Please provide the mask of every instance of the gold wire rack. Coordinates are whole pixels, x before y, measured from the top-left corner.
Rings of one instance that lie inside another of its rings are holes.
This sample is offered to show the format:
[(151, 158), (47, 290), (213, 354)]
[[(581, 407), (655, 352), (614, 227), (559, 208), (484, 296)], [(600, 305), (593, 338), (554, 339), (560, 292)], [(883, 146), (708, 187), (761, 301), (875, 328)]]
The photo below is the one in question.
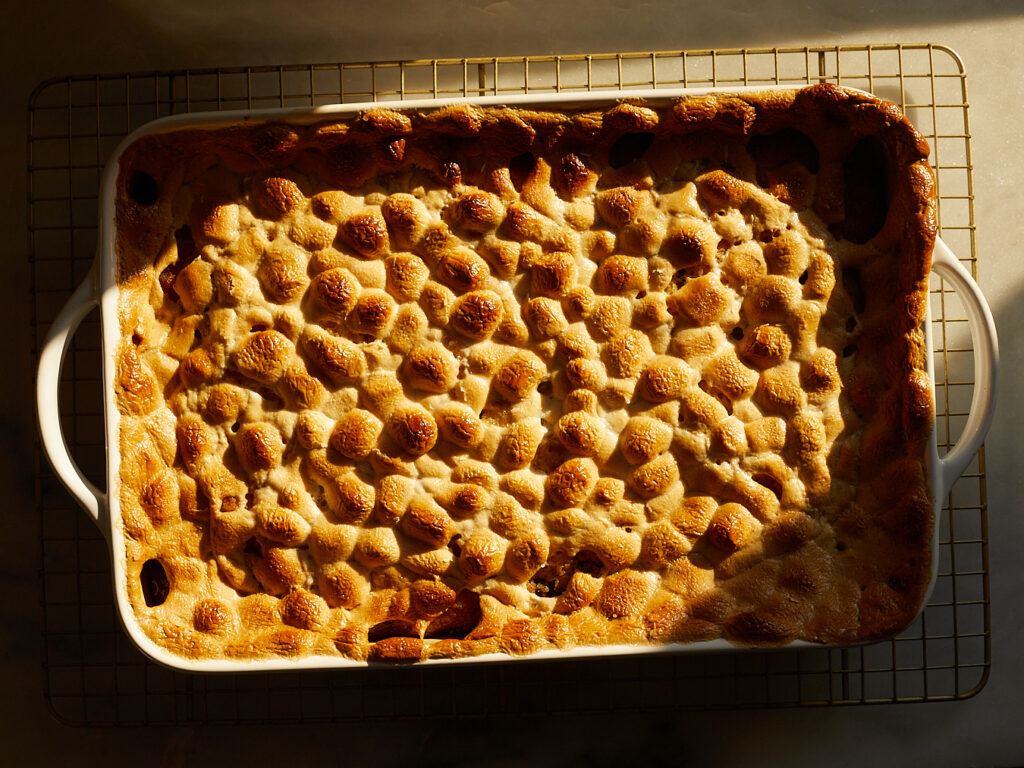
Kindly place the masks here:
[[(88, 725), (360, 720), (829, 705), (954, 700), (972, 696), (983, 687), (990, 670), (990, 626), (984, 453), (980, 454), (947, 497), (940, 521), (939, 576), (925, 612), (907, 629), (891, 640), (864, 647), (705, 654), (671, 654), (572, 661), (263, 675), (196, 676), (169, 671), (146, 660), (121, 631), (113, 605), (108, 550), (96, 528), (75, 505), (36, 452), (44, 691), (51, 713), (64, 723)], [(668, 87), (832, 83), (864, 89), (899, 103), (929, 141), (938, 183), (941, 236), (976, 274), (975, 216), (966, 74), (956, 53), (937, 44), (684, 51), (504, 58), (448, 59), (129, 73), (60, 78), (40, 84), (28, 105), (28, 225), (36, 347), (75, 286), (85, 277), (96, 251), (97, 194), (103, 165), (123, 136), (152, 119), (176, 113), (398, 99)], [(87, 318), (69, 350), (59, 397), (67, 439), (82, 469), (102, 484), (105, 457), (98, 318)], [(955, 442), (967, 419), (974, 375), (966, 312), (950, 289), (933, 276), (931, 300), (940, 453)]]

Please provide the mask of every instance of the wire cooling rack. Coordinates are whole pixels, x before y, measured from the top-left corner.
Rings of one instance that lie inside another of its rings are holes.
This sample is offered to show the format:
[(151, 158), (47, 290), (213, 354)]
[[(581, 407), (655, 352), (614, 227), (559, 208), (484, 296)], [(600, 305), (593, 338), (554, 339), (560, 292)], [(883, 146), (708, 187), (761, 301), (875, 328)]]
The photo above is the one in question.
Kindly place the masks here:
[[(925, 612), (896, 639), (853, 649), (661, 655), (493, 665), (208, 676), (171, 672), (146, 660), (123, 634), (113, 606), (108, 554), (104, 540), (37, 455), (37, 494), (40, 529), (43, 675), (45, 694), (52, 714), (62, 722), (84, 725), (445, 718), (561, 713), (832, 705), (965, 699), (982, 688), (991, 668), (985, 473), (982, 452), (947, 497), (940, 521), (939, 577)], [(126, 133), (150, 120), (174, 113), (409, 98), (681, 86), (837, 83), (866, 90), (900, 103), (931, 144), (938, 183), (941, 235), (972, 272), (976, 272), (975, 223), (966, 75), (957, 54), (941, 46), (923, 44), (409, 61), (157, 72), (73, 77), (44, 82), (33, 92), (28, 109), (28, 203), (36, 349), (59, 309), (86, 274), (96, 251), (97, 194), (103, 163)], [(66, 436), (83, 471), (102, 486), (105, 460), (98, 317), (94, 314), (82, 325), (69, 351), (59, 394)], [(931, 294), (940, 452), (956, 440), (966, 422), (974, 376), (966, 313), (950, 289), (933, 276)]]

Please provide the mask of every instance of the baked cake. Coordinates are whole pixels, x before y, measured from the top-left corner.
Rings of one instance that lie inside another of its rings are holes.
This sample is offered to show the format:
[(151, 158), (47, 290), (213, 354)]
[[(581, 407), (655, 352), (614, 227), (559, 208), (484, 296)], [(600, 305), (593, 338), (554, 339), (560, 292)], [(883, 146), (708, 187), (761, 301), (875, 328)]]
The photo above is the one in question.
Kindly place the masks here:
[(146, 135), (122, 153), (117, 181), (116, 254), (121, 342), (115, 353), (120, 445), (120, 525), (127, 594), (140, 627), (158, 646), (186, 659), (340, 656), (356, 660), (414, 660), (606, 645), (687, 643), (719, 638), (754, 647), (803, 640), (836, 645), (867, 641), (896, 632), (917, 614), (930, 580), (933, 513), (925, 458), (934, 417), (923, 330), (936, 211), (926, 143), (893, 105), (859, 92), (823, 85), (800, 90), (681, 98), (662, 106), (635, 101), (564, 111), (459, 106), (410, 113), (372, 107), (350, 119), (309, 123), (263, 122)]

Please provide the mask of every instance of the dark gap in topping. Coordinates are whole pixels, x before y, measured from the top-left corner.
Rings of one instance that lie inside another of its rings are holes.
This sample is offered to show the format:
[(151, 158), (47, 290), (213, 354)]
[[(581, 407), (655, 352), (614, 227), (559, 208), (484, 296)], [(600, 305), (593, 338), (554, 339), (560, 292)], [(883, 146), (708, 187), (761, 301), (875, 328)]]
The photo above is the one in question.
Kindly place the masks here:
[(449, 542), (447, 546), (457, 559), (461, 554), (462, 549), (461, 544), (461, 534), (455, 534)]
[(766, 473), (756, 473), (752, 478), (755, 482), (769, 489), (777, 499), (781, 500), (783, 490), (782, 483), (773, 475)]
[(866, 295), (863, 288), (859, 271), (853, 268), (846, 268), (842, 270), (842, 276), (843, 286), (853, 303), (854, 311), (858, 314), (864, 313), (866, 306)]
[(852, 316), (847, 319), (845, 326), (847, 332), (852, 333), (855, 329), (857, 325), (857, 321), (856, 317)]
[(198, 250), (195, 245), (189, 226), (183, 226), (174, 232), (178, 257), (162, 271), (159, 277), (159, 283), (166, 296), (172, 301), (178, 301), (179, 297), (174, 286), (179, 273), (196, 259), (198, 255)]
[(837, 542), (835, 546), (835, 549), (840, 552), (846, 551), (847, 547), (846, 543), (844, 542)]
[(539, 597), (557, 597), (564, 593), (574, 572), (573, 563), (568, 561), (564, 552), (556, 552), (551, 555), (547, 562), (529, 581), (527, 588)]
[(197, 487), (196, 492), (195, 508), (197, 513), (208, 514), (210, 510), (210, 500), (202, 489)]
[(801, 285), (806, 284), (809, 276), (807, 269), (798, 277), (798, 281)]
[(169, 595), (170, 587), (169, 579), (162, 563), (156, 559), (149, 559), (143, 564), (139, 577), (145, 603), (148, 607), (155, 607), (163, 604)]
[(791, 162), (798, 162), (813, 174), (819, 170), (819, 155), (817, 147), (807, 135), (793, 128), (788, 128), (773, 134), (753, 136), (748, 144), (747, 149), (757, 165), (757, 181), (760, 186), (767, 186), (769, 180), (767, 173)]
[(587, 549), (582, 549), (573, 557), (572, 564), (573, 571), (585, 573), (592, 576), (601, 576), (605, 568), (603, 561), (599, 558), (597, 554)]
[(232, 424), (231, 429), (232, 432), (236, 432), (238, 431), (240, 427), (240, 423), (236, 421), (236, 422)]
[(257, 557), (262, 558), (263, 554), (262, 547), (257, 537), (250, 537), (247, 541), (243, 549), (243, 553)]
[(245, 497), (246, 501), (246, 506), (248, 509), (252, 509), (254, 505), (254, 494), (251, 490), (247, 492)]
[(462, 380), (466, 378), (467, 374), (467, 369), (465, 363), (460, 363), (459, 370), (458, 369), (457, 379)]
[(730, 333), (731, 338), (737, 341), (742, 340), (744, 336), (744, 331), (742, 327), (738, 326), (735, 326)]
[(599, 576), (605, 574), (606, 568), (602, 560), (591, 550), (580, 550), (570, 561), (564, 552), (553, 553), (546, 564), (533, 576), (527, 585), (528, 589), (539, 597), (557, 597), (565, 592), (575, 572), (585, 573), (594, 576)]
[(482, 617), (479, 595), (471, 590), (463, 590), (458, 593), (453, 604), (429, 623), (424, 633), (424, 637), (428, 639), (463, 639), (476, 628)]
[(672, 281), (677, 288), (682, 286), (689, 278), (689, 276), (686, 269), (679, 269), (674, 275)]
[(139, 205), (148, 206), (153, 205), (159, 197), (159, 187), (155, 178), (150, 174), (137, 170), (130, 173), (127, 183), (127, 193), (130, 199)]
[(193, 262), (199, 256), (199, 251), (196, 246), (190, 227), (186, 225), (176, 230), (174, 234), (177, 248), (177, 256), (176, 263), (178, 271)]
[(377, 624), (369, 628), (368, 635), (369, 642), (376, 642), (387, 638), (398, 637), (416, 637), (418, 636), (412, 623), (400, 620), (389, 620)]
[(263, 332), (264, 331), (269, 330), (270, 326), (265, 323), (256, 323), (251, 326), (250, 331), (253, 333)]
[(536, 159), (532, 153), (525, 152), (513, 158), (509, 163), (509, 169), (511, 180), (517, 191), (521, 191), (521, 189), (526, 180), (533, 171), (535, 167)]
[(850, 344), (845, 346), (842, 352), (843, 357), (846, 358), (850, 357), (857, 352), (857, 346), (854, 344)]
[(143, 340), (143, 336), (140, 332), (136, 330), (132, 335), (132, 340), (133, 344), (137, 346), (141, 344)]
[(648, 295), (646, 290), (640, 290), (637, 294), (637, 298), (640, 299), (644, 298)]
[(541, 381), (538, 385), (538, 392), (542, 395), (547, 396), (552, 394), (553, 389), (553, 385), (550, 379), (546, 379)]
[(194, 340), (199, 342), (202, 338), (202, 334), (201, 332), (198, 328), (194, 330)]
[(643, 156), (654, 142), (655, 134), (650, 132), (626, 133), (615, 140), (609, 149), (608, 158), (609, 165), (613, 168), (620, 168)]
[(529, 589), (539, 597), (556, 597), (560, 595), (564, 592), (564, 585), (560, 586), (553, 573), (543, 568), (530, 580)]
[(848, 154), (843, 165), (845, 218), (843, 224), (844, 237), (854, 243), (865, 243), (877, 234), (883, 226), (888, 213), (890, 195), (886, 176), (889, 165), (885, 146), (877, 138), (868, 136), (861, 139)]

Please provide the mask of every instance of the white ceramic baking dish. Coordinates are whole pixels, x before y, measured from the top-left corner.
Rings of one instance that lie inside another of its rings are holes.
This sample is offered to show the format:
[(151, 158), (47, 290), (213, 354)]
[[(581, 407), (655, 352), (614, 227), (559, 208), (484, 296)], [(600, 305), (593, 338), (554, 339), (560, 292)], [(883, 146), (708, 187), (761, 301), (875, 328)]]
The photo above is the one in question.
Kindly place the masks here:
[[(360, 113), (368, 104), (348, 104), (310, 108), (240, 111), (167, 117), (150, 123), (135, 131), (121, 143), (106, 166), (101, 189), (98, 253), (92, 268), (53, 323), (40, 352), (37, 382), (37, 406), (42, 445), (59, 479), (100, 528), (110, 547), (115, 597), (121, 621), (132, 640), (147, 656), (169, 667), (198, 672), (226, 672), (317, 669), (367, 666), (341, 657), (308, 657), (296, 660), (272, 658), (253, 661), (206, 660), (193, 662), (173, 655), (150, 640), (138, 627), (125, 590), (125, 549), (119, 519), (119, 412), (114, 400), (115, 354), (120, 338), (117, 317), (118, 287), (115, 280), (114, 211), (118, 165), (123, 150), (143, 135), (186, 129), (212, 129), (242, 122), (283, 120), (306, 123), (326, 119), (345, 119)], [(975, 381), (971, 409), (959, 441), (943, 458), (939, 456), (934, 428), (929, 453), (931, 491), (935, 500), (931, 590), (938, 570), (939, 520), (943, 500), (981, 445), (993, 418), (998, 362), (996, 331), (990, 310), (976, 283), (945, 244), (937, 239), (932, 270), (950, 283), (961, 299), (968, 315), (974, 351)], [(63, 436), (58, 405), (58, 389), (64, 355), (80, 322), (97, 305), (101, 311), (106, 451), (106, 492), (94, 486), (75, 465)], [(610, 91), (570, 95), (556, 93), (462, 99), (379, 102), (374, 105), (405, 110), (429, 110), (457, 103), (543, 107), (563, 109), (614, 103), (621, 98), (642, 99), (656, 105), (684, 95), (697, 96), (715, 92), (753, 92), (752, 87)], [(586, 647), (568, 651), (543, 651), (524, 658), (531, 659), (574, 658), (642, 653), (740, 650), (723, 639), (687, 645)], [(419, 664), (442, 664), (511, 660), (506, 655), (493, 654), (469, 658), (429, 660)], [(930, 313), (925, 323), (929, 374), (934, 382)], [(822, 647), (799, 640), (784, 647)]]

